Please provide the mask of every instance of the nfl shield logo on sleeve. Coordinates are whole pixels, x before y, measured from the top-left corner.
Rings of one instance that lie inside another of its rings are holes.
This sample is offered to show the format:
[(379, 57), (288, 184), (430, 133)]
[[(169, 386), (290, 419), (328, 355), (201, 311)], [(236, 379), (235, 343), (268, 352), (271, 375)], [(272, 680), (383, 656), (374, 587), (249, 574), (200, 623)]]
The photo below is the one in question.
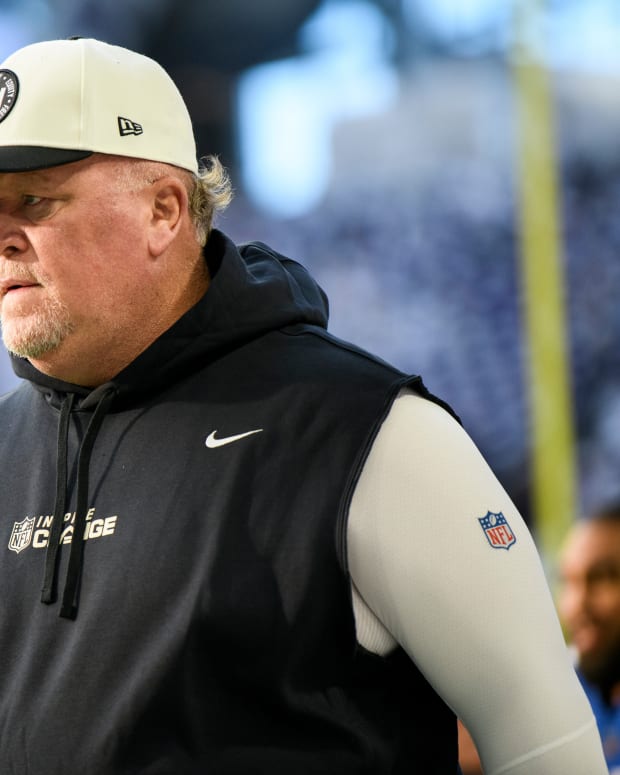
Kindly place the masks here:
[(19, 553), (30, 545), (35, 519), (26, 517), (23, 521), (14, 523), (8, 546), (9, 550)]
[(486, 515), (478, 520), (482, 528), (491, 547), (498, 549), (504, 549), (508, 550), (516, 541), (516, 537), (504, 515), (501, 513), (495, 513), (488, 511)]

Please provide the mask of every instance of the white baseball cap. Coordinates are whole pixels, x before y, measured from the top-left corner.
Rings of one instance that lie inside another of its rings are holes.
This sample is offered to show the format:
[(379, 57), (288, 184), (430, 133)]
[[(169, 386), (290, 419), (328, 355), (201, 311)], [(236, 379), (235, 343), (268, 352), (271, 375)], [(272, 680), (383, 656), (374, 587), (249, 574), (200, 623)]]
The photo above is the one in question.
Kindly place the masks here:
[(133, 51), (88, 38), (35, 42), (18, 50), (0, 64), (0, 172), (17, 172), (44, 168), (72, 162), (96, 153), (118, 155), (163, 162), (197, 172), (196, 146), (190, 116), (179, 90), (164, 69), (154, 60)]

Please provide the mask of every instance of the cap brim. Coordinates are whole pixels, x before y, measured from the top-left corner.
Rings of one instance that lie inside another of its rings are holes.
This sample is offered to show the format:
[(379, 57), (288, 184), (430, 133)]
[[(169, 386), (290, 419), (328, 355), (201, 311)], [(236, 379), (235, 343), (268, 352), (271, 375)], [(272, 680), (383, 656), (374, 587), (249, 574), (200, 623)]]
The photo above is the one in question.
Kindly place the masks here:
[(84, 159), (92, 155), (92, 151), (81, 151), (31, 146), (2, 146), (0, 150), (0, 172), (25, 172), (63, 165)]

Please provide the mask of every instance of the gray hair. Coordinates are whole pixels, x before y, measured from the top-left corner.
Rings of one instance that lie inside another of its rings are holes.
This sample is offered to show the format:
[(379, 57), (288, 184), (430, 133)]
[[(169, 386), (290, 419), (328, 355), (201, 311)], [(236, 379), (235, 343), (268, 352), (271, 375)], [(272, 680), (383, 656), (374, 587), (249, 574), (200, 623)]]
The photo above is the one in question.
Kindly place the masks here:
[(117, 169), (117, 181), (121, 190), (130, 191), (153, 183), (160, 178), (171, 174), (181, 179), (187, 190), (189, 215), (194, 227), (197, 242), (204, 247), (210, 234), (215, 216), (226, 208), (233, 198), (233, 193), (228, 173), (217, 156), (207, 156), (200, 160), (198, 172), (194, 173), (184, 169), (163, 163), (119, 156), (114, 159), (119, 162)]
[(195, 229), (198, 242), (201, 246), (205, 245), (213, 225), (213, 221), (216, 214), (224, 210), (231, 202), (233, 194), (229, 176), (226, 170), (216, 156), (210, 156), (202, 160), (197, 174), (190, 173), (191, 181), (188, 187), (189, 203), (189, 213)]

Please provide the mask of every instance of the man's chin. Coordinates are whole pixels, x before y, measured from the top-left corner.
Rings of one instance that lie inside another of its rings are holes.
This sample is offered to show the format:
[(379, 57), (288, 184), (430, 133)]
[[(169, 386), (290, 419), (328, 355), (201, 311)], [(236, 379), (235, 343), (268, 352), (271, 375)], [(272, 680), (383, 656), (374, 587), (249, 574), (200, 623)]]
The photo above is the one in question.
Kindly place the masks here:
[(30, 359), (36, 359), (44, 357), (56, 351), (71, 331), (70, 323), (63, 321), (59, 321), (54, 325), (35, 326), (24, 325), (22, 321), (8, 321), (2, 323), (2, 337), (4, 345), (9, 352), (19, 357)]
[(52, 343), (48, 341), (42, 341), (30, 340), (28, 341), (16, 340), (3, 336), (3, 341), (6, 348), (13, 355), (31, 360), (44, 357), (54, 351), (59, 346), (60, 342)]

